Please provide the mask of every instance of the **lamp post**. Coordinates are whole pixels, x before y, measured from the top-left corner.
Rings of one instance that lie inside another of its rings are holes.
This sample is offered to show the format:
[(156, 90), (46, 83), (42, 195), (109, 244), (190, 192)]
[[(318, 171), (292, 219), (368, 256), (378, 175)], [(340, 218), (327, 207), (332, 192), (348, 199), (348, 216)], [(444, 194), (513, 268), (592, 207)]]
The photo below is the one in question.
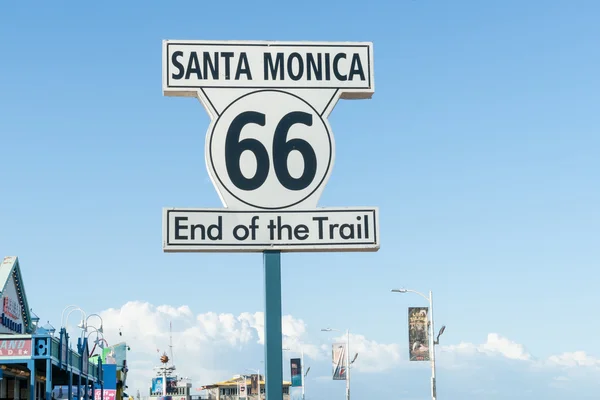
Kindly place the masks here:
[[(349, 356), (350, 352), (349, 333), (349, 328), (346, 331), (346, 369), (347, 367), (346, 376), (346, 400), (350, 400), (350, 370), (351, 364), (355, 363), (358, 353), (356, 353), (352, 361), (350, 361)], [(324, 328), (320, 331), (329, 332), (342, 332), (341, 330), (330, 328)]]
[[(291, 351), (291, 349), (286, 347), (282, 347), (282, 357), (283, 367), (282, 372), (284, 372), (286, 368), (287, 363), (286, 354), (285, 352), (287, 351)], [(291, 375), (291, 370), (290, 372), (290, 377)], [(283, 378), (283, 376), (281, 377)], [(281, 379), (283, 380), (285, 379)]]
[(100, 327), (96, 330), (100, 333), (103, 333), (103, 321), (102, 317), (98, 314), (97, 313), (93, 313), (93, 314), (88, 315), (85, 320), (85, 328), (87, 331), (87, 327), (91, 325), (88, 324), (89, 317), (90, 318), (93, 316), (95, 316), (99, 318), (100, 320)]
[(436, 338), (434, 340), (434, 324), (433, 303), (432, 292), (429, 290), (429, 297), (420, 292), (414, 290), (401, 288), (403, 289), (393, 289), (390, 291), (397, 293), (414, 293), (422, 297), (428, 301), (429, 305), (429, 347), (431, 367), (431, 396), (432, 400), (437, 400), (436, 383), (436, 375), (435, 352), (435, 346), (439, 344), (439, 338), (445, 330), (445, 326), (442, 326)]
[(310, 369), (310, 367), (307, 368), (305, 372), (303, 369), (305, 368), (304, 359), (304, 352), (302, 347), (301, 350), (301, 361), (302, 371), (301, 369), (302, 375), (302, 382), (301, 380), (302, 386), (302, 400), (305, 400), (305, 378), (307, 375)]
[[(69, 305), (62, 311), (61, 318), (61, 327), (65, 327), (66, 329), (66, 322), (67, 322), (70, 315), (73, 311), (80, 311), (84, 316), (80, 324), (80, 325), (84, 325), (85, 323), (86, 314), (85, 313), (79, 306), (75, 305)], [(67, 313), (66, 318), (65, 317), (65, 313)]]
[(94, 342), (94, 346), (91, 351), (89, 355), (93, 355), (96, 347), (97, 346), (102, 350), (104, 347), (103, 343), (105, 343), (107, 347), (108, 346), (109, 346), (108, 342), (105, 339), (101, 330), (94, 327), (92, 327), (93, 331), (92, 329), (87, 335), (86, 337), (89, 341), (89, 336), (90, 336), (94, 333), (96, 333), (96, 339)]
[(61, 327), (65, 326), (64, 325), (64, 319), (65, 313), (69, 310), (73, 309), (74, 308), (79, 308), (78, 306), (74, 305), (70, 305), (63, 309), (61, 316)]
[(82, 329), (82, 337), (84, 336), (83, 335), (86, 330), (86, 322), (85, 322), (87, 317), (86, 313), (80, 307), (76, 306), (69, 306), (64, 310), (63, 311), (63, 316), (65, 311), (71, 307), (75, 307), (70, 309), (70, 311), (66, 314), (66, 318), (64, 318), (64, 322), (61, 317), (61, 326), (67, 329), (67, 325), (69, 317), (73, 312), (77, 311), (81, 313), (82, 317), (81, 322), (76, 326), (81, 329)]
[[(78, 326), (82, 331), (81, 335), (81, 339), (85, 338), (86, 328), (86, 313), (79, 307), (75, 305), (70, 305), (65, 308), (61, 316), (61, 329), (66, 329), (68, 320), (71, 313), (78, 311), (82, 314), (82, 318), (80, 323)], [(78, 389), (77, 394), (78, 398), (81, 397), (82, 379), (81, 374), (79, 374), (77, 387)], [(70, 380), (69, 386), (69, 391), (68, 395), (71, 400), (72, 396), (72, 385)], [(63, 318), (67, 310), (69, 310), (64, 319)], [(72, 365), (70, 373), (72, 377)], [(73, 378), (68, 378), (71, 380)]]

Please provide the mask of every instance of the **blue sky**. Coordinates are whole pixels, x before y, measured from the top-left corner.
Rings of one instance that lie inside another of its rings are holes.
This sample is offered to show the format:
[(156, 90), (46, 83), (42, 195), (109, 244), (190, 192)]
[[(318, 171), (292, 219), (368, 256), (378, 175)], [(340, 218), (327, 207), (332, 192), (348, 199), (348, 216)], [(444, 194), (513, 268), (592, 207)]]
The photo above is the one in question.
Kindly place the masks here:
[[(600, 3), (592, 1), (457, 1), (406, 0), (394, 2), (307, 1), (297, 5), (271, 1), (243, 2), (180, 2), (162, 5), (139, 2), (6, 3), (0, 13), (0, 44), (3, 53), (0, 80), (0, 255), (19, 255), (30, 304), (41, 317), (59, 325), (62, 309), (73, 302), (91, 313), (123, 306), (128, 300), (189, 307), (196, 313), (254, 313), (263, 309), (262, 263), (260, 254), (163, 254), (161, 246), (161, 207), (221, 207), (204, 165), (204, 140), (210, 117), (196, 100), (161, 96), (161, 43), (162, 39), (373, 41), (376, 91), (372, 101), (340, 101), (329, 118), (336, 140), (336, 165), (319, 204), (323, 206), (380, 206), (381, 250), (377, 253), (284, 254), (283, 259), (283, 312), (303, 320), (309, 333), (322, 342), (321, 326), (345, 328), (379, 343), (406, 343), (406, 307), (424, 305), (418, 296), (389, 294), (392, 286), (434, 291), (436, 325), (447, 324), (443, 344), (485, 343), (489, 333), (497, 333), (525, 347), (540, 360), (565, 352), (584, 351), (591, 357), (600, 357), (600, 342), (592, 336), (600, 327), (592, 306), (600, 304), (597, 288), (600, 253), (600, 163), (598, 49)], [(440, 373), (439, 394), (468, 399), (457, 380), (445, 380)], [(424, 384), (414, 389), (411, 380), (401, 380), (416, 398), (428, 398), (427, 368), (415, 367)], [(574, 397), (583, 398), (598, 377), (597, 371)], [(542, 378), (524, 384), (552, 391)], [(383, 376), (398, 377), (398, 371), (387, 370)]]

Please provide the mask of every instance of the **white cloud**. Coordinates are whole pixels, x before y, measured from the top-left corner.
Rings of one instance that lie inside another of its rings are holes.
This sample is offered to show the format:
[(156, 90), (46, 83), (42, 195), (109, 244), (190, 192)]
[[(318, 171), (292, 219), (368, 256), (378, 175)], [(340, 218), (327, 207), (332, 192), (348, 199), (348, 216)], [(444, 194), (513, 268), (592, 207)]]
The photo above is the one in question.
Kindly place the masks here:
[[(219, 314), (212, 312), (195, 315), (188, 306), (175, 307), (167, 305), (154, 306), (145, 302), (132, 301), (125, 304), (120, 309), (109, 309), (100, 313), (104, 323), (104, 336), (111, 345), (126, 340), (131, 349), (127, 359), (131, 367), (128, 382), (130, 389), (134, 387), (144, 393), (152, 376), (154, 376), (153, 368), (159, 364), (158, 357), (164, 352), (169, 350), (169, 322), (173, 327), (173, 342), (175, 363), (181, 374), (187, 374), (199, 385), (230, 378), (233, 374), (245, 372), (245, 368), (265, 368), (260, 362), (263, 358), (264, 348), (258, 344), (263, 344), (264, 316), (262, 312), (250, 313), (246, 312), (237, 316), (226, 313)], [(305, 342), (306, 327), (303, 321), (288, 315), (282, 318), (283, 344), (293, 352), (304, 351), (306, 357), (318, 359), (322, 356), (317, 346)]]
[[(229, 378), (233, 375), (264, 367), (262, 363), (264, 352), (263, 342), (264, 316), (262, 312), (245, 312), (238, 315), (210, 312), (196, 315), (188, 306), (153, 305), (145, 302), (132, 301), (117, 309), (109, 309), (100, 313), (104, 323), (105, 338), (112, 344), (125, 340), (132, 347), (128, 357), (130, 372), (128, 379), (129, 391), (139, 389), (142, 394), (146, 393), (160, 354), (169, 348), (169, 322), (172, 322), (175, 363), (180, 374), (191, 378), (195, 387)], [(564, 390), (576, 384), (581, 385), (582, 379), (596, 383), (600, 374), (600, 361), (582, 351), (554, 355), (542, 360), (536, 360), (523, 345), (491, 332), (482, 344), (466, 343), (438, 347), (438, 366), (448, 374), (469, 375), (469, 383), (464, 385), (464, 391), (454, 390), (458, 395), (467, 397), (481, 388), (477, 375), (486, 376), (501, 374), (502, 368), (514, 374), (515, 368), (523, 373), (543, 379), (543, 387)], [(377, 376), (398, 379), (398, 367), (402, 370), (401, 376), (424, 376), (418, 380), (426, 383), (428, 363), (409, 362), (406, 346), (396, 343), (381, 343), (359, 334), (350, 334), (351, 356), (360, 353), (352, 369), (358, 373), (354, 376), (360, 386), (361, 376)], [(287, 315), (282, 318), (283, 346), (292, 349), (284, 355), (286, 359), (297, 356), (304, 349), (305, 365), (311, 365), (313, 386), (331, 387), (331, 344), (322, 344), (322, 336), (308, 334), (306, 323), (301, 319)], [(502, 384), (498, 387), (486, 387), (486, 393), (502, 392)], [(330, 340), (345, 342), (345, 335)], [(539, 391), (531, 395), (540, 396)]]
[(462, 343), (457, 345), (441, 346), (441, 350), (459, 353), (465, 353), (469, 354), (478, 353), (490, 355), (500, 355), (506, 358), (516, 360), (531, 360), (531, 355), (525, 350), (524, 346), (508, 339), (503, 337), (496, 333), (489, 333), (486, 342), (482, 344)]
[(596, 358), (592, 357), (588, 355), (582, 351), (576, 351), (574, 352), (566, 352), (559, 355), (553, 355), (548, 358), (548, 363), (566, 367), (580, 367), (580, 366), (600, 368), (600, 360)]

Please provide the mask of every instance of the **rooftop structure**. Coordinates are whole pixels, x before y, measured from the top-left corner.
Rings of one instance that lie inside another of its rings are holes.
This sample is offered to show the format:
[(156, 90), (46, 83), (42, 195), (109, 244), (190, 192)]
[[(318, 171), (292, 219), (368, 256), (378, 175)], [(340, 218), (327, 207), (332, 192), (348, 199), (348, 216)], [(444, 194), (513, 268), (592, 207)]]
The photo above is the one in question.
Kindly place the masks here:
[[(240, 400), (240, 387), (248, 388), (245, 398), (249, 400), (260, 400), (265, 399), (265, 384), (264, 375), (250, 374), (244, 374), (242, 375), (237, 375), (228, 380), (223, 381), (203, 386), (202, 389), (206, 390), (208, 394), (208, 400)], [(283, 381), (283, 400), (289, 400), (289, 389), (292, 383), (288, 381)], [(260, 398), (258, 395), (258, 389), (260, 386)]]

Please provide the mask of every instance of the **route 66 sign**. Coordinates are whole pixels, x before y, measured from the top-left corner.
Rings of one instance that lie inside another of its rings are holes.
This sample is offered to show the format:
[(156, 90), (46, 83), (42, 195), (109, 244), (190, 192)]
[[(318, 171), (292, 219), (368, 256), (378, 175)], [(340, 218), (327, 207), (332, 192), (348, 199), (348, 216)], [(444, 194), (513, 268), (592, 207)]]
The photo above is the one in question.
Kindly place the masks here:
[(287, 251), (350, 250), (375, 250), (379, 249), (378, 232), (378, 210), (374, 208), (330, 209), (317, 208), (318, 201), (331, 173), (335, 158), (335, 141), (327, 118), (339, 99), (367, 99), (374, 94), (372, 43), (349, 43), (261, 42), (163, 41), (163, 93), (167, 96), (196, 96), (211, 116), (205, 143), (205, 160), (210, 177), (226, 209), (165, 209), (163, 215), (163, 247), (165, 251), (262, 251), (266, 249)]

